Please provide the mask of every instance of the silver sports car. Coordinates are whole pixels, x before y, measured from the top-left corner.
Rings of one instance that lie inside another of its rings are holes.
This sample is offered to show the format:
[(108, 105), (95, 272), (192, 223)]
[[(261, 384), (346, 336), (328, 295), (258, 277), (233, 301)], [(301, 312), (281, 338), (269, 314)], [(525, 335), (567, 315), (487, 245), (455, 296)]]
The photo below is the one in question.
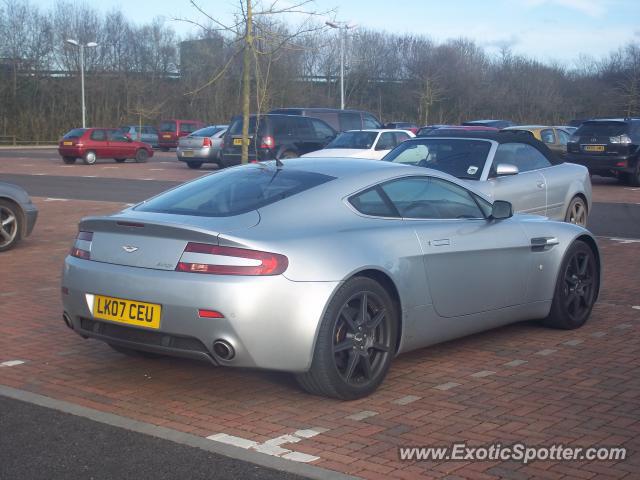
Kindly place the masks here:
[(491, 199), (510, 200), (516, 212), (543, 215), (552, 219), (586, 226), (592, 203), (592, 188), (588, 170), (583, 166), (570, 163), (563, 163), (541, 142), (528, 135), (512, 132), (463, 132), (454, 137), (444, 136), (440, 137), (434, 136), (411, 139), (401, 144), (389, 153), (384, 160), (436, 169), (448, 173), (468, 182)]
[(549, 221), (539, 216), (512, 215), (510, 203), (489, 200), (452, 176), (433, 170), (385, 162), (344, 159), (296, 159), (235, 167), (202, 177), (114, 215), (82, 219), (73, 249), (65, 261), (62, 289), (65, 323), (83, 337), (94, 337), (127, 354), (166, 354), (206, 360), (215, 365), (261, 368), (293, 372), (307, 392), (350, 400), (367, 395), (380, 384), (396, 354), (521, 320), (540, 319), (554, 328), (579, 328), (588, 318), (598, 294), (600, 279), (600, 255), (593, 235), (578, 225)]

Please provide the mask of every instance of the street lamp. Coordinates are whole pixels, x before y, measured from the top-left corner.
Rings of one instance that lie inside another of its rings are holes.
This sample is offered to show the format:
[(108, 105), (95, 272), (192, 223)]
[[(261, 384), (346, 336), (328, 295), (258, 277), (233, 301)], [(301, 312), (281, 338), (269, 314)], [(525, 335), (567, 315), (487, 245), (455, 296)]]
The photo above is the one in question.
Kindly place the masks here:
[(343, 111), (345, 107), (344, 96), (344, 47), (346, 35), (348, 30), (353, 29), (358, 26), (354, 24), (350, 24), (346, 22), (336, 22), (326, 21), (325, 24), (330, 27), (339, 30), (340, 40), (340, 80), (341, 102), (341, 108)]
[(80, 51), (80, 60), (81, 82), (81, 89), (82, 111), (82, 127), (86, 129), (86, 114), (85, 99), (84, 76), (84, 48), (91, 48), (99, 46), (96, 42), (91, 42), (84, 44), (72, 39), (67, 39), (65, 43), (78, 47)]

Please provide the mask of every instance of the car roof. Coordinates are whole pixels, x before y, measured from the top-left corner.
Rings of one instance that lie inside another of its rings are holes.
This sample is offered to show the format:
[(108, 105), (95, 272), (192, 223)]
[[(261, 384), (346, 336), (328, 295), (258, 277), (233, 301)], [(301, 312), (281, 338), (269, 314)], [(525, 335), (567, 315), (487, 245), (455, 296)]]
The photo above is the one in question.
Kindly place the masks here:
[(529, 129), (533, 130), (536, 129), (555, 128), (559, 128), (557, 127), (541, 125), (519, 125), (517, 126), (512, 126), (503, 128), (502, 130), (525, 130)]
[(408, 130), (402, 129), (396, 129), (385, 128), (381, 129), (356, 129), (348, 130), (342, 133), (353, 132), (372, 132), (376, 133), (381, 132), (408, 132)]

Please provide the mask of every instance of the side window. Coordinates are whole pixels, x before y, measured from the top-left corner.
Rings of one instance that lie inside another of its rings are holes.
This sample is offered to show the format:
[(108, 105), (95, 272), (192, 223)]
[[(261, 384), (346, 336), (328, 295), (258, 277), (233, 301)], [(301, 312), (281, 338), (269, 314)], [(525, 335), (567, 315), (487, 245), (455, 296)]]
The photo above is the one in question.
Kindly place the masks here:
[(314, 128), (316, 136), (321, 139), (333, 138), (335, 136), (335, 132), (325, 123), (316, 119), (310, 119)]
[(389, 150), (395, 148), (395, 138), (393, 132), (385, 132), (380, 134), (380, 136), (375, 148), (376, 151), (383, 150)]
[(362, 123), (360, 115), (361, 114), (349, 112), (339, 112), (339, 119), (340, 127), (341, 131), (356, 130), (360, 130), (362, 127)]
[(552, 166), (548, 159), (533, 146), (523, 143), (507, 143), (499, 145), (494, 158), (491, 170), (494, 175), (496, 168), (499, 163), (511, 164), (517, 166), (520, 172), (525, 172)]
[(181, 134), (182, 133), (191, 133), (195, 131), (197, 126), (195, 124), (191, 123), (182, 123), (180, 127)]
[(300, 137), (309, 138), (315, 137), (315, 133), (312, 127), (311, 122), (308, 118), (304, 117), (295, 117), (295, 121), (294, 121), (297, 133)]
[(285, 136), (293, 132), (291, 131), (292, 125), (288, 125), (286, 117), (279, 117), (275, 116), (269, 118), (269, 122), (271, 127), (272, 133), (275, 136)]
[(474, 199), (471, 193), (464, 188), (447, 181), (431, 177), (411, 177), (392, 181), (380, 186), (403, 218), (434, 219), (484, 218), (484, 214)]
[(570, 135), (566, 132), (563, 130), (559, 130), (557, 131), (558, 135), (560, 144), (566, 146), (569, 141), (570, 137)]
[(396, 142), (395, 141), (396, 145), (410, 138), (406, 133), (402, 132), (395, 132), (394, 134)]
[(101, 141), (105, 141), (106, 139), (106, 132), (103, 130), (94, 130), (91, 134), (90, 138), (92, 139), (90, 140)]
[(363, 127), (361, 128), (368, 129), (376, 129), (381, 128), (381, 125), (372, 115), (365, 113), (362, 116)]
[(364, 191), (350, 198), (349, 201), (354, 208), (361, 213), (367, 215), (383, 217), (398, 217), (398, 213), (390, 204), (387, 199), (384, 199), (378, 187), (375, 187)]
[(112, 130), (108, 131), (108, 139), (109, 141), (120, 142), (125, 142), (129, 140), (127, 138), (122, 132), (118, 131), (117, 131)]
[(552, 129), (545, 129), (541, 131), (541, 138), (544, 143), (549, 144), (554, 144), (555, 142), (555, 137), (554, 133)]

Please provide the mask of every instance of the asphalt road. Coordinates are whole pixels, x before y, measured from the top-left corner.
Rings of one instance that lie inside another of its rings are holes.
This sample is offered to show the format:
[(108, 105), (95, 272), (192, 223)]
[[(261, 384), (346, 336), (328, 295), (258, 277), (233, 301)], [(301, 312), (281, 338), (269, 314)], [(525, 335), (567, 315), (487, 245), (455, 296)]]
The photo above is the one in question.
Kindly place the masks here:
[[(179, 184), (179, 182), (165, 181), (54, 176), (42, 176), (11, 174), (2, 174), (0, 179), (9, 182), (17, 184), (26, 189), (31, 195), (58, 198), (136, 203)], [(594, 234), (602, 236), (640, 239), (640, 205), (634, 204), (612, 203), (594, 203), (589, 219), (588, 227)]]
[(303, 477), (258, 466), (192, 447), (97, 422), (77, 416), (0, 396), (0, 479), (6, 480), (95, 479), (123, 479), (152, 480), (180, 479), (199, 480), (232, 479), (301, 480)]

